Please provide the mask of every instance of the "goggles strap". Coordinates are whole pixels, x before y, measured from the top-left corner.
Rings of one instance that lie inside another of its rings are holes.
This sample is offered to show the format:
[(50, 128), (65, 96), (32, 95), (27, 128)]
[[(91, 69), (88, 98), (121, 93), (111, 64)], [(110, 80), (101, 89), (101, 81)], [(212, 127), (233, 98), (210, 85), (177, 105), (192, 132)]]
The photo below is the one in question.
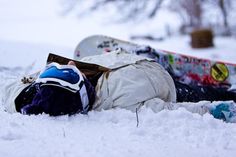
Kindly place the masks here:
[(89, 107), (89, 101), (86, 88), (84, 84), (81, 89), (79, 91), (81, 99), (83, 110), (85, 112), (87, 112)]

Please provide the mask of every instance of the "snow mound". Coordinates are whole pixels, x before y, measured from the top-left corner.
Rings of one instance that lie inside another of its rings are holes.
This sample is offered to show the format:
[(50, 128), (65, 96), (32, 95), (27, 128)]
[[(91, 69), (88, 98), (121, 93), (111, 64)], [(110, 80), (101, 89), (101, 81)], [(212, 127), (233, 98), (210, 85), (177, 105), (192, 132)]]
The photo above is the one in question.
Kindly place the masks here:
[[(191, 113), (182, 108), (174, 111), (165, 110), (158, 113), (154, 113), (148, 109), (141, 110), (138, 114), (139, 123), (137, 128), (137, 119), (136, 114), (124, 109), (117, 109), (99, 112), (95, 111), (88, 112), (88, 115), (82, 115), (51, 117), (45, 114), (28, 116), (22, 115), (18, 113), (12, 114), (5, 112), (0, 103), (0, 152), (1, 156), (10, 157), (37, 156), (35, 157), (64, 156), (94, 156), (98, 157), (109, 156), (113, 157), (126, 156), (132, 157), (141, 156), (159, 157), (186, 156), (202, 156), (200, 157), (233, 156), (236, 152), (236, 124), (225, 123), (222, 121), (214, 119), (211, 115), (207, 114), (203, 116)], [(19, 77), (26, 69), (24, 67), (20, 68), (4, 68), (0, 67), (0, 85), (1, 91), (9, 78)], [(0, 93), (1, 99), (4, 91)]]

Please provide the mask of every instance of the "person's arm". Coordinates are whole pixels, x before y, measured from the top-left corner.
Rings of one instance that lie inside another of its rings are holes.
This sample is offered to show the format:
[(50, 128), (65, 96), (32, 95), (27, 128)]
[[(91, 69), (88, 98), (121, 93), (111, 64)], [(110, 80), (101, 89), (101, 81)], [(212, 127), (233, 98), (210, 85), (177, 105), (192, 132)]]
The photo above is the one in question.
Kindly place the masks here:
[(7, 80), (5, 87), (3, 88), (4, 90), (3, 98), (2, 99), (3, 103), (2, 103), (4, 107), (7, 112), (12, 113), (17, 112), (16, 107), (16, 99), (24, 89), (25, 89), (32, 84), (32, 83), (35, 79), (36, 74), (34, 74), (32, 75), (26, 76), (22, 78), (13, 79), (11, 80)]
[(176, 110), (180, 108), (184, 108), (188, 111), (193, 113), (197, 113), (201, 115), (208, 113), (212, 115), (217, 119), (221, 119), (227, 122), (231, 122), (235, 123), (236, 121), (236, 104), (232, 101), (217, 101), (213, 102), (207, 101), (201, 101), (196, 103), (190, 102), (175, 103), (171, 102), (165, 102), (157, 98), (153, 99), (152, 99), (145, 102), (143, 106), (145, 106), (152, 109), (155, 112), (159, 112), (165, 109), (172, 110)]

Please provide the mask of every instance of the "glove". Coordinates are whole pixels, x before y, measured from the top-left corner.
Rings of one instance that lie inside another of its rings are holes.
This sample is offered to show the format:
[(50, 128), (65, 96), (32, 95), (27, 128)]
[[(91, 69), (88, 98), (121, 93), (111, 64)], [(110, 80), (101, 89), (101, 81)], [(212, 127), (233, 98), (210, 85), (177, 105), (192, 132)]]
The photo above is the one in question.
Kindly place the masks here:
[(24, 84), (30, 83), (34, 82), (40, 73), (41, 72), (37, 72), (30, 75), (26, 76), (24, 76), (21, 80), (21, 82)]
[(217, 119), (221, 119), (227, 122), (229, 122), (236, 123), (236, 104), (232, 102), (223, 102), (219, 104), (210, 108), (209, 110), (212, 115)]

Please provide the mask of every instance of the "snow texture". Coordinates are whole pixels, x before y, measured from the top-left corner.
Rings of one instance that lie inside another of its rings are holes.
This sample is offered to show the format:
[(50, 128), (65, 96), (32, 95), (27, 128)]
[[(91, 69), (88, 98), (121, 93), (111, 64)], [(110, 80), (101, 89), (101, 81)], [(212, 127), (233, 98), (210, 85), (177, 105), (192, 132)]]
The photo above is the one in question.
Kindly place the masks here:
[[(36, 116), (26, 116), (18, 113), (12, 114), (5, 112), (0, 101), (0, 157), (23, 157), (27, 156), (42, 157), (48, 157), (52, 156), (63, 157), (73, 157), (78, 156), (89, 157), (91, 156), (102, 157), (106, 156), (115, 157), (121, 156), (128, 157), (146, 156), (151, 157), (174, 157), (178, 156), (195, 157), (234, 157), (236, 153), (236, 124), (226, 123), (220, 120), (214, 119), (210, 114), (200, 115), (191, 113), (182, 108), (174, 111), (170, 111), (164, 110), (158, 113), (154, 113), (150, 110), (144, 109), (138, 113), (139, 121), (138, 128), (137, 123), (136, 114), (126, 110), (119, 109), (97, 112), (93, 111), (88, 113), (88, 115), (82, 115), (51, 117), (45, 114)], [(39, 69), (45, 65), (45, 61), (49, 52), (52, 52), (69, 57), (73, 57), (73, 50), (81, 39), (91, 34), (103, 34), (113, 36), (124, 39), (128, 39), (128, 35), (140, 31), (148, 31), (144, 28), (149, 24), (145, 23), (141, 26), (131, 30), (129, 24), (106, 25), (97, 23), (98, 19), (91, 19), (77, 20), (72, 17), (64, 18), (56, 16), (58, 0), (53, 0), (49, 1), (45, 0), (38, 1), (34, 0), (23, 0), (19, 1), (15, 0), (8, 1), (0, 0), (0, 18), (1, 22), (0, 37), (0, 99), (1, 101), (4, 93), (4, 87), (10, 80), (21, 76)], [(192, 50), (189, 46), (189, 39), (186, 37), (175, 37), (158, 43), (152, 43), (145, 41), (139, 41), (137, 42), (150, 44), (157, 48), (184, 53), (196, 56), (223, 60), (235, 63), (236, 55), (235, 39), (223, 38), (216, 39), (215, 44), (215, 48), (198, 50)]]

